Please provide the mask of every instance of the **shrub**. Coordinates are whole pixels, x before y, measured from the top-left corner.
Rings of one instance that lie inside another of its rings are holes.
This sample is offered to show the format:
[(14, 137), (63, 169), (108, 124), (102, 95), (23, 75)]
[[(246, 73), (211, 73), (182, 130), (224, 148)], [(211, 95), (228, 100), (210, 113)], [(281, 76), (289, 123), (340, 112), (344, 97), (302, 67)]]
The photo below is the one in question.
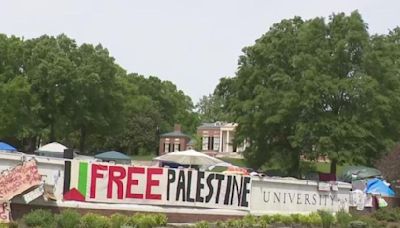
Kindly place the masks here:
[(259, 219), (259, 224), (260, 222), (261, 226), (266, 227), (267, 225), (272, 223), (272, 219), (270, 215), (262, 215)]
[(345, 228), (349, 227), (349, 225), (352, 220), (352, 216), (348, 213), (342, 210), (336, 213), (336, 219), (337, 223), (340, 228)]
[(319, 210), (318, 213), (321, 219), (322, 225), (323, 228), (329, 228), (333, 225), (335, 218), (332, 214), (326, 211)]
[(23, 218), (23, 222), (29, 227), (44, 227), (42, 228), (49, 227), (53, 227), (54, 225), (54, 218), (50, 210), (36, 209), (38, 210), (34, 210), (29, 213), (24, 215)]
[(201, 222), (197, 222), (195, 225), (196, 228), (209, 228), (210, 227), (208, 222), (206, 221), (199, 221)]
[(119, 228), (127, 223), (129, 218), (125, 215), (118, 213), (114, 213), (116, 214), (113, 214), (110, 218), (111, 227), (114, 228)]
[(322, 225), (322, 220), (319, 214), (314, 212), (312, 213), (311, 213), (308, 215), (309, 219), (309, 225), (318, 225), (318, 226)]
[(243, 223), (245, 227), (253, 227), (257, 225), (258, 221), (257, 217), (256, 217), (252, 215), (245, 215), (247, 216), (243, 217)]
[(383, 208), (378, 210), (372, 216), (376, 218), (376, 219), (380, 221), (395, 222), (400, 221), (400, 209), (396, 208)]
[(164, 214), (158, 213), (160, 214), (155, 214), (151, 215), (154, 216), (156, 223), (159, 226), (166, 226), (168, 221), (168, 219), (166, 215)]
[(109, 228), (111, 225), (109, 220), (107, 217), (91, 213), (88, 213), (81, 217), (80, 224), (80, 228)]
[(57, 227), (62, 228), (73, 228), (78, 227), (78, 226), (80, 222), (80, 215), (78, 212), (71, 209), (66, 209), (68, 210), (63, 210), (60, 214), (56, 215), (56, 219)]
[(291, 214), (290, 216), (292, 219), (293, 223), (298, 224), (300, 224), (300, 214)]

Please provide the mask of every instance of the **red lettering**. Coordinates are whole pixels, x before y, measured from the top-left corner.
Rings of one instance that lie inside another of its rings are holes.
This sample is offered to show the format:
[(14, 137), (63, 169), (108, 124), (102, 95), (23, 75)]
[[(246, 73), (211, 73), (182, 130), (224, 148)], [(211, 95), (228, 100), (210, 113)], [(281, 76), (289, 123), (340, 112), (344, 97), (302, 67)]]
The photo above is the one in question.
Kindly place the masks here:
[(107, 170), (107, 166), (103, 165), (94, 164), (92, 165), (91, 174), (91, 181), (90, 194), (90, 198), (95, 198), (96, 196), (96, 179), (98, 178), (102, 178), (104, 177), (103, 174), (97, 172), (100, 170)]
[[(123, 185), (122, 178), (123, 180), (126, 176), (126, 171), (124, 167), (120, 166), (109, 166), (109, 174), (107, 192), (107, 198), (111, 199), (112, 198), (112, 194), (113, 182), (116, 183), (117, 187), (117, 195), (118, 199), (122, 199), (123, 197)], [(118, 173), (118, 175), (115, 174)]]
[(133, 193), (132, 192), (132, 185), (138, 185), (138, 181), (137, 179), (133, 179), (133, 174), (143, 174), (145, 173), (145, 169), (142, 167), (129, 167), (128, 169), (127, 182), (126, 197), (129, 198), (143, 199), (143, 194)]
[(152, 194), (151, 191), (152, 187), (155, 186), (159, 186), (159, 180), (153, 180), (152, 178), (153, 174), (163, 174), (163, 169), (161, 168), (147, 168), (147, 175), (146, 194), (146, 199), (150, 199), (161, 200), (161, 194)]

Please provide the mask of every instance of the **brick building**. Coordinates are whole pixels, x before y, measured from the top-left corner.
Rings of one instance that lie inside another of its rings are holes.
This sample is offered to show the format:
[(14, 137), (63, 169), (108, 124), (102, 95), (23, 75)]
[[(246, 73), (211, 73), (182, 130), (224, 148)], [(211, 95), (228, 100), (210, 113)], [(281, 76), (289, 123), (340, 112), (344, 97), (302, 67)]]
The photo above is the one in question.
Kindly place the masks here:
[(190, 137), (182, 132), (181, 130), (181, 126), (177, 123), (174, 128), (174, 131), (172, 132), (165, 133), (160, 135), (159, 150), (159, 155), (162, 155), (171, 152), (179, 151), (183, 151), (188, 149), (187, 147), (190, 140)]

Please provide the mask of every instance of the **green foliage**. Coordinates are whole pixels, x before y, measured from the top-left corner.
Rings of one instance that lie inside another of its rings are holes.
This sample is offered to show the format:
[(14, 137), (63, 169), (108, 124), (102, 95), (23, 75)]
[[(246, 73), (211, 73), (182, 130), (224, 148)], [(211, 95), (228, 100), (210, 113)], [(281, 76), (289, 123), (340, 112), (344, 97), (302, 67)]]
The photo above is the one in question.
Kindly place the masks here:
[(343, 13), (331, 15), (326, 21), (322, 18), (304, 20), (298, 17), (283, 20), (273, 25), (268, 32), (258, 39), (254, 45), (243, 49), (244, 53), (239, 60), (239, 68), (235, 77), (222, 79), (214, 92), (225, 99), (225, 108), (239, 125), (235, 136), (237, 141), (247, 140), (250, 144), (244, 155), (252, 167), (257, 169), (267, 162), (272, 160), (284, 164), (289, 175), (299, 176), (300, 158), (302, 154), (312, 161), (320, 156), (327, 156), (335, 164), (349, 163), (370, 164), (396, 142), (400, 136), (400, 119), (396, 112), (400, 107), (400, 79), (399, 74), (400, 64), (396, 61), (400, 56), (398, 41), (400, 36), (400, 29), (396, 29), (387, 35), (369, 35), (366, 24), (358, 12), (352, 12), (349, 16)]
[(110, 221), (107, 217), (96, 214), (90, 213), (88, 213), (81, 217), (79, 228), (109, 228), (111, 225)]
[(67, 210), (63, 210), (60, 214), (58, 214), (55, 216), (57, 227), (62, 228), (71, 228), (78, 227), (78, 224), (79, 226), (81, 216), (80, 215), (77, 211), (70, 209), (65, 209)]
[(351, 221), (349, 225), (350, 228), (367, 228), (368, 226), (368, 224), (362, 221), (356, 220), (355, 221)]
[(167, 223), (167, 218), (165, 215), (161, 214), (147, 214), (137, 213), (130, 217), (127, 222), (126, 225), (132, 226), (140, 228), (149, 228), (157, 226), (165, 226)]
[(335, 218), (332, 214), (332, 213), (326, 211), (320, 210), (319, 209), (318, 213), (321, 219), (322, 225), (323, 228), (331, 228), (329, 227), (333, 226), (334, 222), (335, 222)]
[(348, 213), (342, 210), (336, 213), (336, 217), (337, 225), (341, 228), (347, 228), (352, 220), (352, 216)]
[(112, 228), (119, 228), (127, 223), (129, 219), (127, 216), (119, 213), (118, 213), (111, 215), (110, 219), (111, 227)]
[(205, 221), (200, 221), (199, 223), (198, 221), (195, 225), (196, 228), (209, 228), (210, 226), (209, 222)]
[(374, 218), (380, 221), (393, 222), (399, 222), (400, 220), (400, 209), (398, 208), (382, 208), (378, 210), (373, 214), (373, 216)]
[(26, 213), (23, 217), (23, 223), (29, 227), (42, 227), (44, 228), (49, 227), (53, 227), (54, 225), (54, 219), (53, 215), (50, 210), (38, 209), (36, 209), (27, 214)]
[(162, 81), (156, 77), (145, 77), (135, 74), (128, 74), (117, 64), (106, 48), (100, 45), (83, 44), (78, 46), (75, 41), (63, 34), (56, 37), (44, 35), (37, 38), (24, 40), (13, 36), (9, 37), (0, 33), (0, 58), (2, 62), (0, 69), (0, 139), (10, 139), (22, 151), (33, 152), (39, 143), (39, 138), (42, 143), (53, 141), (59, 141), (71, 148), (79, 148), (82, 153), (111, 149), (123, 151), (133, 155), (142, 152), (155, 154), (158, 143), (158, 134), (172, 130), (172, 126), (176, 123), (181, 123), (186, 133), (193, 133), (199, 120), (193, 110), (194, 106), (190, 98), (169, 81)]

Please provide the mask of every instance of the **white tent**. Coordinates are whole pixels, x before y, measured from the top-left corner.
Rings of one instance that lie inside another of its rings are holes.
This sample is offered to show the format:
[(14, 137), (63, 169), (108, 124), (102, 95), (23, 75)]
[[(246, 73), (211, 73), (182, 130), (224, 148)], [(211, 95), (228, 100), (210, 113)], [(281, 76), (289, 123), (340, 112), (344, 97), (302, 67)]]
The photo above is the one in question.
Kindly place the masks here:
[(69, 149), (67, 147), (57, 142), (52, 142), (41, 147), (35, 151), (38, 155), (54, 157), (63, 157), (64, 151), (65, 149)]

